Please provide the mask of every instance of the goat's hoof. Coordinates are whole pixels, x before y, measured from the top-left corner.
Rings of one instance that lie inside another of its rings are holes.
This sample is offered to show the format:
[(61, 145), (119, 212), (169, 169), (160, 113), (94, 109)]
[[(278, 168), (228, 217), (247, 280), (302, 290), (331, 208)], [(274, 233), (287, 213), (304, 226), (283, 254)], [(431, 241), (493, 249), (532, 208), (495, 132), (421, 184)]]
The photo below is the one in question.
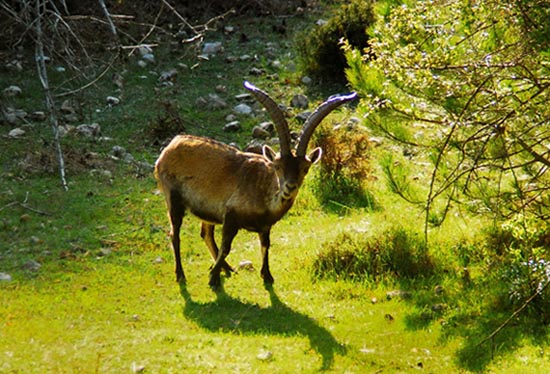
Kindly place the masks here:
[(274, 279), (271, 274), (266, 274), (268, 275), (262, 275), (263, 281), (265, 286), (270, 286), (274, 284)]
[(216, 292), (220, 290), (221, 286), (221, 281), (219, 275), (216, 277), (210, 277), (209, 283), (209, 287), (214, 291)]
[(186, 283), (186, 279), (184, 274), (185, 273), (176, 271), (176, 281), (181, 284), (185, 284)]

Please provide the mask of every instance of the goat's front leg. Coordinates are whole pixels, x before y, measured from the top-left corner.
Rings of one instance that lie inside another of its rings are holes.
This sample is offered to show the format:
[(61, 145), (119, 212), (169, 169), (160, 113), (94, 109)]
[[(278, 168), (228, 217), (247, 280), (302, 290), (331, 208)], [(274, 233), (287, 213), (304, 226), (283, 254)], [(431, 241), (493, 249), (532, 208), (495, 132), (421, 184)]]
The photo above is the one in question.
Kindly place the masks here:
[(218, 289), (221, 283), (220, 278), (220, 272), (223, 267), (227, 264), (225, 258), (229, 255), (231, 248), (232, 242), (238, 231), (238, 226), (234, 224), (231, 220), (227, 219), (223, 225), (222, 230), (222, 239), (221, 248), (218, 252), (218, 256), (214, 265), (210, 272), (209, 286), (216, 291)]
[[(203, 222), (201, 226), (201, 236), (205, 242), (215, 262), (218, 257), (219, 250), (215, 241), (214, 233), (215, 225), (209, 223)], [(230, 273), (235, 271), (225, 260), (222, 266), (222, 268), (228, 277), (232, 274)]]
[(269, 268), (269, 259), (270, 237), (270, 230), (268, 229), (267, 231), (259, 233), (260, 240), (261, 244), (262, 256), (263, 259), (261, 271), (261, 275), (265, 285), (273, 285), (274, 281)]

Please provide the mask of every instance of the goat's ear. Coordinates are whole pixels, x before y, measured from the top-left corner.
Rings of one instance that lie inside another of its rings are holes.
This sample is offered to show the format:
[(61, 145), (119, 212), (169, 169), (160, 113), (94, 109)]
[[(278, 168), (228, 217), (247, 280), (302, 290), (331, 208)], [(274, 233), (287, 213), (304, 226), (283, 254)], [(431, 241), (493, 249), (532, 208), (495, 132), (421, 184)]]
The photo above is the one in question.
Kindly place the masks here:
[(265, 144), (262, 148), (262, 152), (265, 158), (266, 157), (269, 161), (273, 162), (276, 157), (276, 153), (270, 146), (266, 145)]
[(317, 147), (311, 152), (310, 153), (307, 157), (312, 163), (313, 164), (319, 161), (321, 157), (322, 153), (322, 149), (319, 147)]

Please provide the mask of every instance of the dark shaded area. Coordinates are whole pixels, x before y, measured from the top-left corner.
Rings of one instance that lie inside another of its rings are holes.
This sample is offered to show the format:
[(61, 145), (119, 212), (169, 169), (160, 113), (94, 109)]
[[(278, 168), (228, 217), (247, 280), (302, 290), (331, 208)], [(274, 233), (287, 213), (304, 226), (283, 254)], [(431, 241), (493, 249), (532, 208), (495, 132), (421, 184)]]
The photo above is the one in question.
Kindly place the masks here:
[(327, 370), (332, 366), (335, 354), (346, 354), (346, 348), (335, 339), (329, 331), (319, 325), (313, 318), (293, 310), (281, 301), (272, 287), (267, 287), (272, 305), (265, 308), (235, 299), (225, 293), (222, 286), (217, 295), (217, 300), (206, 303), (200, 303), (193, 300), (185, 285), (180, 285), (181, 294), (185, 301), (183, 312), (184, 317), (194, 322), (200, 327), (213, 332), (223, 332), (239, 334), (258, 335), (264, 334), (286, 336), (293, 335), (304, 336), (309, 339), (311, 347), (321, 356), (322, 362), (320, 370)]

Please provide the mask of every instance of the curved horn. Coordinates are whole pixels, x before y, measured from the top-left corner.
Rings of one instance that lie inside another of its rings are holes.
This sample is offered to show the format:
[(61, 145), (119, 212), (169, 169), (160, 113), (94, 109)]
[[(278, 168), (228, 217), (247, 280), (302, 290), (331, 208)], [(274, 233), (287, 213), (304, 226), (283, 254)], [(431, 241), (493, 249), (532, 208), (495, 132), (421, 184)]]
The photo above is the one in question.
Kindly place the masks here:
[(246, 81), (244, 83), (244, 87), (251, 92), (256, 99), (265, 107), (269, 115), (273, 121), (279, 137), (280, 149), (281, 155), (287, 155), (291, 153), (290, 147), (291, 143), (289, 127), (283, 112), (275, 102), (269, 97), (267, 93), (254, 86), (250, 82)]
[(332, 97), (317, 107), (317, 109), (309, 116), (304, 125), (303, 129), (297, 149), (297, 156), (301, 157), (305, 156), (310, 138), (316, 128), (327, 115), (339, 106), (356, 98), (358, 93), (353, 92), (353, 93), (346, 95)]

